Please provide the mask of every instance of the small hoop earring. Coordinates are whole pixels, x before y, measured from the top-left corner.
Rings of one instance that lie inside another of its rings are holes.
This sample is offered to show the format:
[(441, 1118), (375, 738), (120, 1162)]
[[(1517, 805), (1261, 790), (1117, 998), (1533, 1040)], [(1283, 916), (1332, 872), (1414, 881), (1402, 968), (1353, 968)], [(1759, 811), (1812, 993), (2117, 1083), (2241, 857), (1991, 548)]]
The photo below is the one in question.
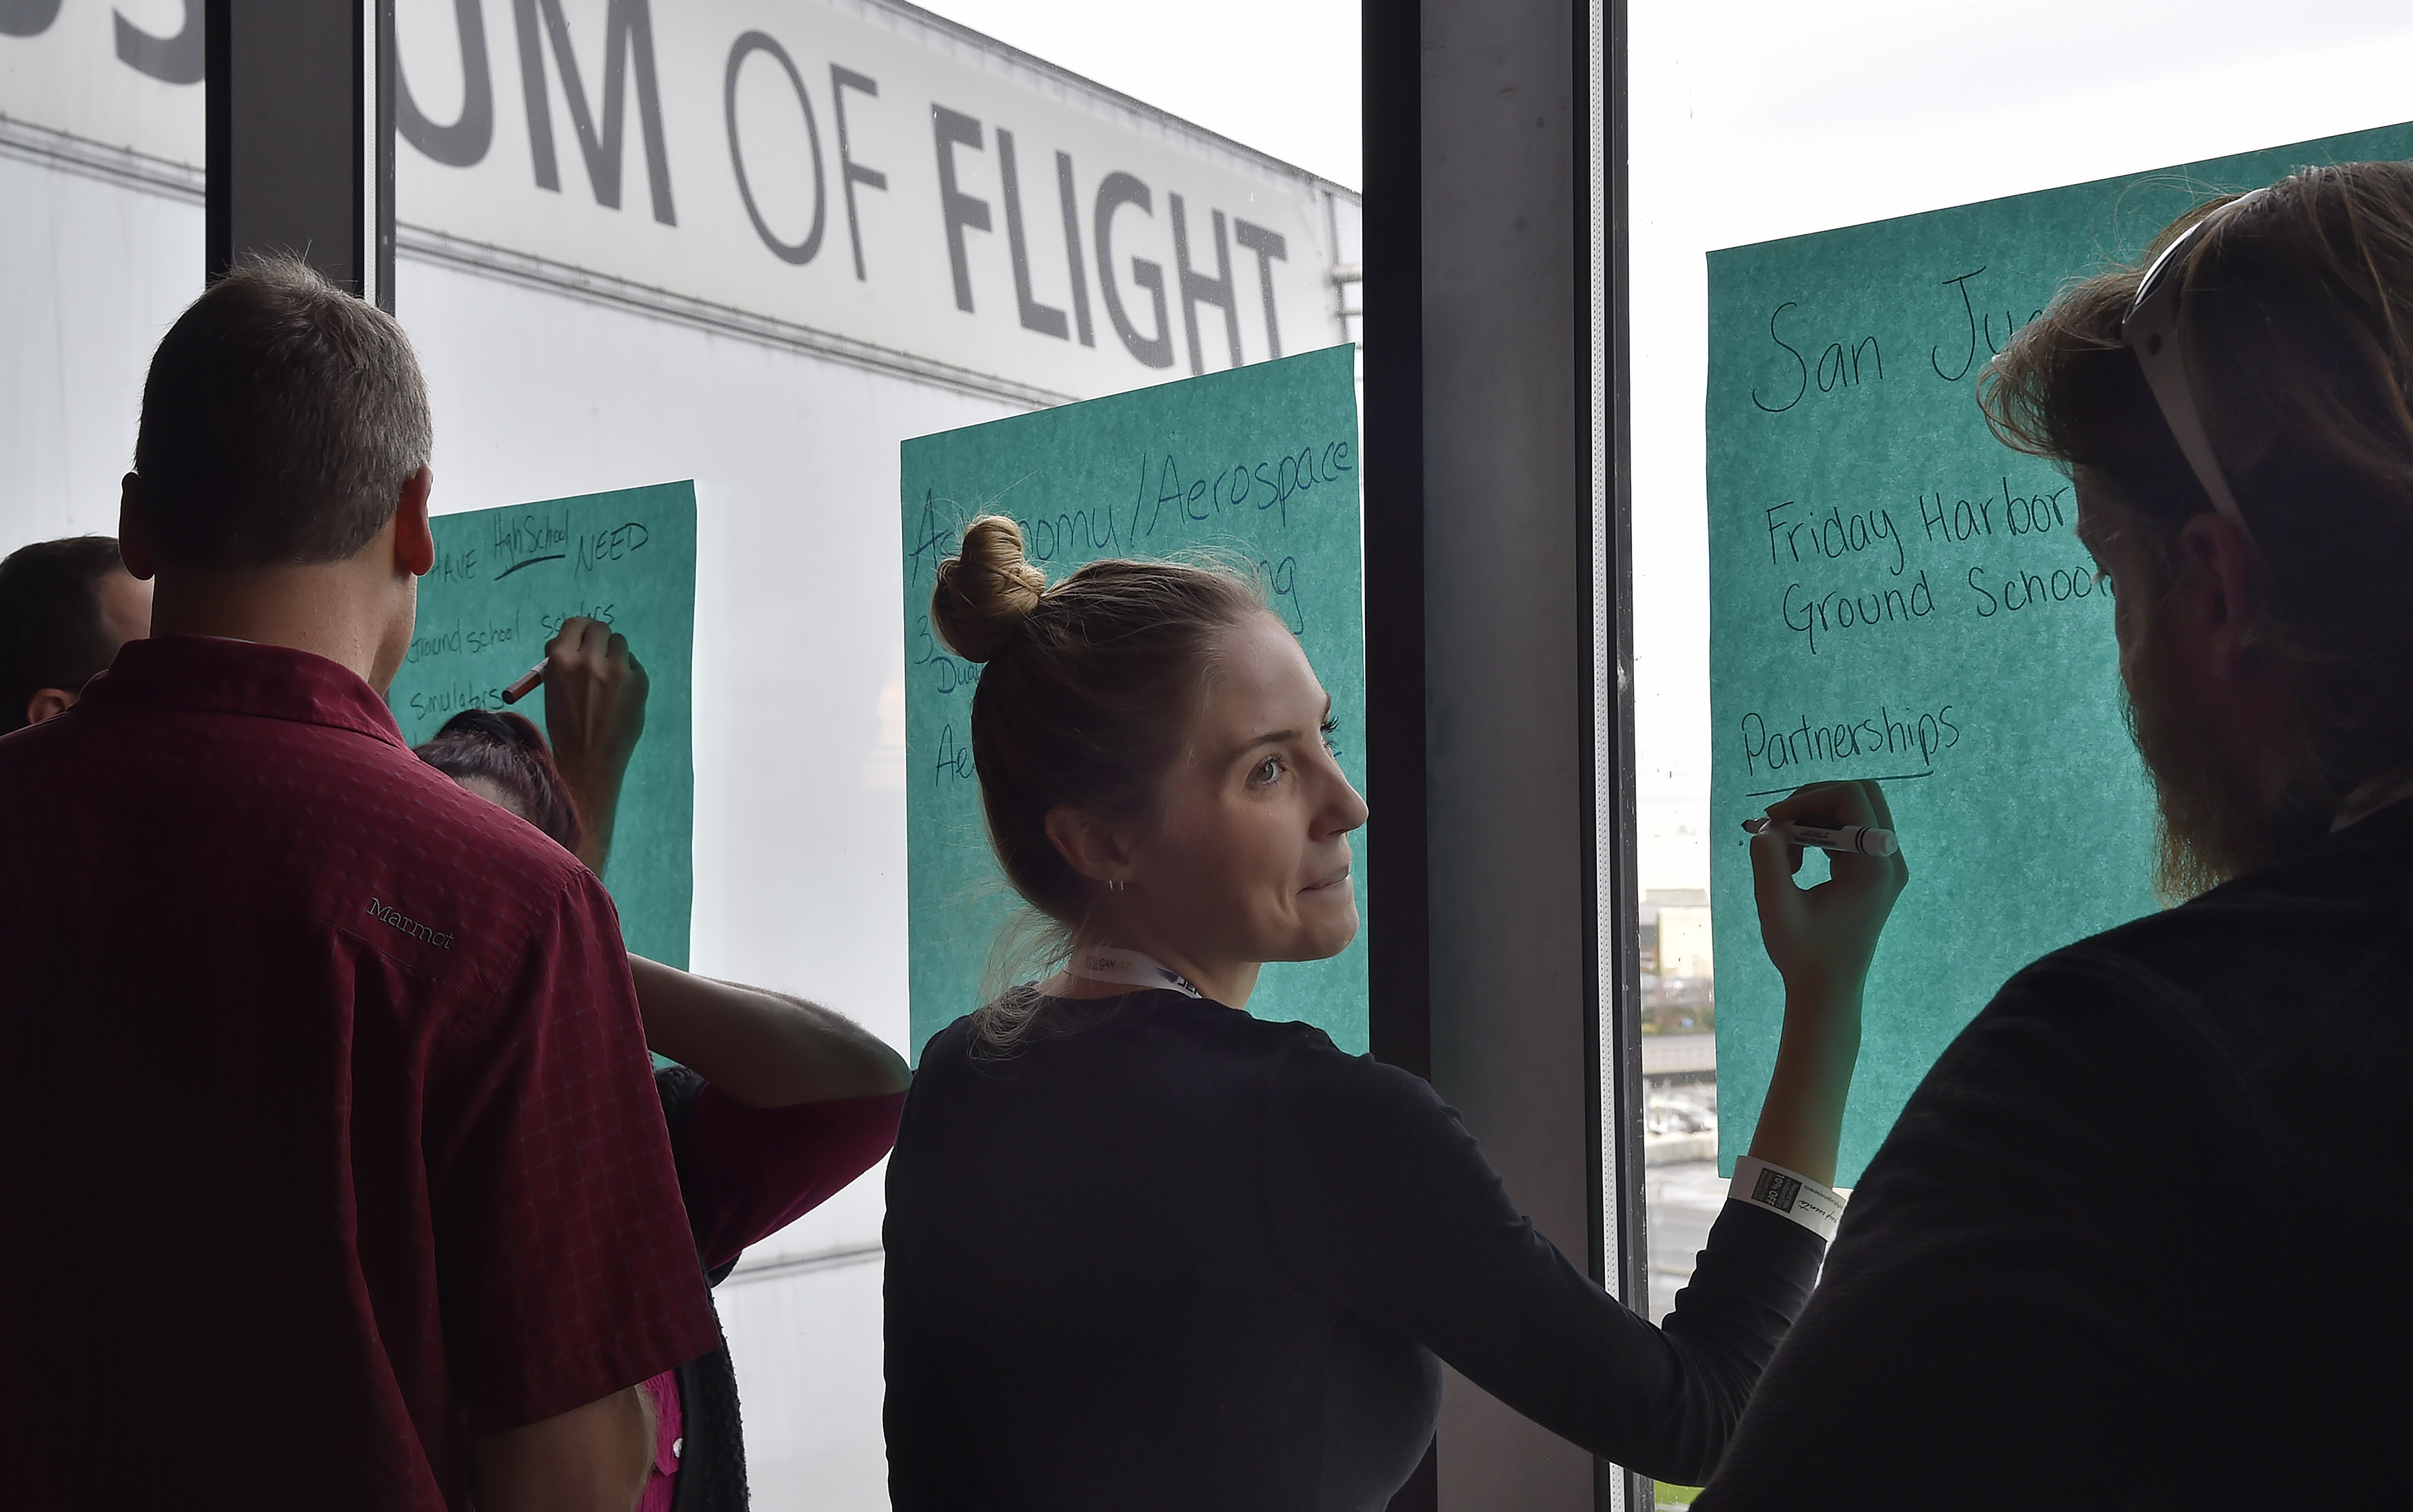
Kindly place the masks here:
[(1110, 891), (1120, 893), (1126, 889), (1126, 882), (1121, 879), (1110, 879), (1107, 884)]

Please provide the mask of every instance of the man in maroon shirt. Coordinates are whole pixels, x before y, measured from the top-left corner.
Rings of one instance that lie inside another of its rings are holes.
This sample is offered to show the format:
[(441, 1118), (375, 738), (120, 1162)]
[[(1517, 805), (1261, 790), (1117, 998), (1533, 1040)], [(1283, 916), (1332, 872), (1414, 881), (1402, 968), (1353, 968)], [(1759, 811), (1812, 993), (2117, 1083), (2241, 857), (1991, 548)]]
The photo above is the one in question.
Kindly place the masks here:
[(414, 759), (381, 699), (411, 637), (417, 576), (431, 565), (427, 399), (408, 342), (391, 319), (289, 261), (239, 269), (185, 312), (154, 358), (120, 534), (128, 569), (156, 581), (152, 639), (130, 643), (73, 709), (0, 742), (0, 1036), (14, 1074), (0, 1122), (0, 1502), (38, 1507), (215, 1505), (325, 1508), (628, 1508), (650, 1460), (644, 1380), (712, 1349), (717, 1338), (682, 1210), (614, 913), (598, 881), (553, 844)]

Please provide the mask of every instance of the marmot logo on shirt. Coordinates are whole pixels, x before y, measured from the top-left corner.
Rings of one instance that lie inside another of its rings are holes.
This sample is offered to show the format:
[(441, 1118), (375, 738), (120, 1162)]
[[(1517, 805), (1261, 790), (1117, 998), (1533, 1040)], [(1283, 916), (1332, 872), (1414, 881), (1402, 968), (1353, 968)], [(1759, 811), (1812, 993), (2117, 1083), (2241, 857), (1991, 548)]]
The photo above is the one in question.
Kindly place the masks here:
[(454, 935), (449, 932), (437, 932), (372, 897), (367, 904), (367, 912), (380, 922), (407, 935), (447, 950), (451, 949)]

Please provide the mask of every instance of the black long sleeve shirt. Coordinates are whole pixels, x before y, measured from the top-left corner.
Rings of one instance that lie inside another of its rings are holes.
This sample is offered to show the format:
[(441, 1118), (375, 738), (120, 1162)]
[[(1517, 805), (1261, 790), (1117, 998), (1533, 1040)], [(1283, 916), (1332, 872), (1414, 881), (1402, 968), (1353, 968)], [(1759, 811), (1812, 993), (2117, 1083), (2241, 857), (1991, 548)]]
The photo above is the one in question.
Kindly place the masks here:
[(925, 1051), (890, 1168), (886, 1238), (887, 1421), (893, 1505), (901, 1512), (981, 1508), (990, 1512), (1283, 1512), (1379, 1509), (1414, 1469), (1432, 1433), (1441, 1396), (1438, 1356), (1531, 1418), (1595, 1452), (1661, 1477), (1698, 1482), (1715, 1462), (1760, 1371), (1809, 1292), (1824, 1246), (1807, 1231), (1771, 1213), (1729, 1204), (1663, 1330), (1608, 1297), (1523, 1219), (1458, 1119), (1420, 1078), (1339, 1049), (1310, 1026), (1268, 1022), (1167, 990), (1047, 1010), (1072, 1028), (1000, 1060), (975, 1060), (965, 1021), (938, 1034)]
[(1770, 1367), (1700, 1512), (1812, 1512), (1883, 1505), (1936, 1509), (2361, 1507), (2406, 1505), (2402, 1435), (2413, 1412), (2413, 1317), (2404, 1300), (2413, 1247), (2413, 803), (2404, 803), (2198, 900), (2053, 954), (2016, 976), (1936, 1062), (1853, 1194), (1817, 1295)]

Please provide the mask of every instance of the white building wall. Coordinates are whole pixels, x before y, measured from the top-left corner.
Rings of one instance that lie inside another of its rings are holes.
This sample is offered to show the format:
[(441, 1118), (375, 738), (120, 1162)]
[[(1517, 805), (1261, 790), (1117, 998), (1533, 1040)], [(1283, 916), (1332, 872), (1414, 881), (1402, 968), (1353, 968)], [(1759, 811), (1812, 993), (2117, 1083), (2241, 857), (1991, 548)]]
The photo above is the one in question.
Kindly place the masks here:
[(120, 479), (130, 467), (141, 386), (151, 351), (183, 308), (201, 290), (203, 215), (196, 174), (186, 194), (135, 189), (8, 150), (15, 138), (0, 135), (0, 556), (29, 541), (89, 532), (116, 533)]

